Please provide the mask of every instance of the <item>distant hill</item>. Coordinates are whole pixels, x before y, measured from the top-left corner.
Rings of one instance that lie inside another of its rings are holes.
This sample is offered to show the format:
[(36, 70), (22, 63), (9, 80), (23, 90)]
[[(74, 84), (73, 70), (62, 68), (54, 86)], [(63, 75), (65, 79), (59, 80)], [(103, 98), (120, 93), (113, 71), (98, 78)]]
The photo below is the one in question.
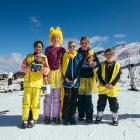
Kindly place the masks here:
[[(116, 55), (115, 54), (116, 60), (120, 62), (122, 67), (125, 67), (130, 64), (134, 64), (135, 66), (140, 65), (140, 41), (136, 42), (127, 44), (124, 44), (113, 47), (115, 49)], [(104, 56), (104, 51), (106, 49), (102, 49), (104, 50), (99, 51), (96, 52), (98, 56), (100, 61), (103, 61), (105, 59)]]

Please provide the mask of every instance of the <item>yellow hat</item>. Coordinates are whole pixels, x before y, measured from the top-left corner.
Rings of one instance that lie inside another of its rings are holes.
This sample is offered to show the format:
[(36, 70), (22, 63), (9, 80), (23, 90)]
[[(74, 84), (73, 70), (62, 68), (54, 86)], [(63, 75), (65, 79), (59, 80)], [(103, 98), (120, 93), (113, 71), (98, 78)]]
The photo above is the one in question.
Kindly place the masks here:
[(55, 30), (54, 27), (51, 27), (50, 30), (50, 43), (53, 44), (53, 43), (52, 39), (54, 35), (58, 35), (60, 38), (59, 44), (62, 44), (63, 40), (63, 35), (61, 30), (60, 27), (57, 27)]
[(94, 55), (94, 51), (93, 50), (89, 50), (88, 53), (89, 56)]

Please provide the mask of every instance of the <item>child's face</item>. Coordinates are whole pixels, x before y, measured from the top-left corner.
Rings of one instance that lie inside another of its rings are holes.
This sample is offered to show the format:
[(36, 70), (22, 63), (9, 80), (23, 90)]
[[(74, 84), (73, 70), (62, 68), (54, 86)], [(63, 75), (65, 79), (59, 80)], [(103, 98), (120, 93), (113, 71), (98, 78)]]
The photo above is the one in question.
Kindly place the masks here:
[(89, 41), (87, 40), (82, 40), (80, 43), (82, 50), (87, 50), (87, 49), (89, 46)]
[(90, 57), (89, 55), (88, 61), (90, 62), (94, 62), (94, 56), (92, 54)]
[(58, 45), (60, 41), (60, 37), (58, 35), (54, 35), (52, 39), (53, 45)]
[(107, 62), (112, 62), (114, 57), (114, 55), (112, 53), (108, 52), (107, 53), (106, 51), (105, 56)]
[(37, 53), (41, 53), (41, 52), (43, 48), (42, 49), (42, 44), (41, 43), (37, 43), (35, 47), (34, 48), (35, 52)]
[(72, 43), (74, 44), (70, 44), (68, 47), (69, 53), (74, 53), (74, 52), (76, 49), (76, 44)]

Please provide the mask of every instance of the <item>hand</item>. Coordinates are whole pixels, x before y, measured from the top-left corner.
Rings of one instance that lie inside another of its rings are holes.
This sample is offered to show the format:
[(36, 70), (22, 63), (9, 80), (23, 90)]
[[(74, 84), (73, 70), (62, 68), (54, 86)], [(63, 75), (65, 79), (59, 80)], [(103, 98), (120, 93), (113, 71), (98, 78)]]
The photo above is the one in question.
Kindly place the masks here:
[(109, 84), (105, 84), (105, 86), (108, 90), (109, 88)]
[(27, 72), (25, 73), (30, 72), (31, 72), (31, 68), (29, 67), (27, 67), (25, 71)]
[(44, 83), (47, 84), (48, 84), (48, 77), (46, 75), (44, 78)]
[(25, 59), (22, 64), (22, 71), (25, 73), (27, 73), (31, 71), (30, 65), (28, 65), (28, 64)]
[(111, 84), (109, 84), (109, 89), (113, 89), (113, 85)]
[(77, 78), (75, 79), (74, 79), (73, 83), (75, 84), (77, 82)]
[(68, 84), (70, 81), (67, 77), (66, 77), (65, 79)]
[(113, 88), (112, 84), (107, 84), (104, 86), (108, 89), (113, 89)]

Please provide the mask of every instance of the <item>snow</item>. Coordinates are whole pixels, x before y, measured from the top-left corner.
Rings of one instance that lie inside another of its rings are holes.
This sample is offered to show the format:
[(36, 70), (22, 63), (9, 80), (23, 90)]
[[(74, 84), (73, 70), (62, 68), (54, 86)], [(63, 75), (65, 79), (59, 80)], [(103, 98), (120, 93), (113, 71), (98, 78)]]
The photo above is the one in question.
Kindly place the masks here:
[[(52, 123), (49, 125), (45, 125), (43, 122), (43, 102), (44, 96), (41, 97), (41, 103), (40, 118), (38, 122), (34, 128), (25, 129), (21, 129), (21, 123), (22, 103), (23, 91), (16, 91), (8, 93), (0, 93), (0, 111), (5, 110), (9, 110), (8, 114), (2, 115), (0, 117), (0, 140), (8, 140), (12, 139), (17, 140), (55, 140), (53, 139), (62, 140), (94, 140), (92, 139), (101, 140), (114, 140), (139, 140), (140, 134), (140, 92), (137, 92), (128, 90), (129, 86), (128, 88), (129, 83), (126, 82), (124, 85), (120, 84), (120, 86), (119, 91), (120, 95), (118, 99), (120, 105), (119, 114), (119, 126), (112, 126), (112, 122), (111, 113), (109, 109), (108, 104), (104, 113), (103, 122), (102, 124), (94, 124), (94, 122), (91, 124), (87, 124), (84, 122), (77, 122), (77, 125), (73, 125), (65, 126), (63, 124), (59, 125), (56, 125)], [(98, 97), (97, 95), (93, 95), (94, 109), (94, 120), (95, 118), (97, 101)]]
[[(94, 122), (91, 124), (87, 124), (84, 122), (78, 122), (77, 120), (77, 125), (73, 125), (65, 126), (63, 124), (59, 125), (56, 125), (52, 123), (49, 125), (45, 125), (43, 122), (43, 102), (44, 96), (41, 97), (40, 117), (38, 122), (34, 128), (25, 129), (21, 129), (21, 125), (22, 123), (21, 119), (22, 109), (22, 103), (23, 91), (19, 91), (20, 88), (19, 83), (24, 79), (19, 79), (13, 82), (13, 87), (7, 87), (7, 81), (0, 81), (0, 111), (9, 110), (6, 114), (0, 116), (0, 140), (57, 140), (95, 140), (93, 139), (100, 140), (140, 140), (140, 91), (139, 92), (128, 90), (130, 87), (130, 77), (128, 80), (128, 69), (123, 69), (119, 85), (119, 96), (118, 100), (120, 109), (119, 110), (119, 126), (112, 126), (112, 118), (111, 114), (108, 103), (106, 109), (104, 112), (103, 123), (101, 124), (95, 124)], [(116, 58), (124, 52), (128, 52), (128, 57), (118, 61), (123, 65), (122, 66), (126, 65), (127, 60), (130, 60), (130, 64), (131, 63), (137, 64), (140, 60), (140, 42), (136, 42), (128, 44), (118, 46), (114, 49), (116, 49)], [(137, 66), (136, 69), (137, 77), (135, 78), (136, 88), (140, 89), (140, 66)], [(93, 95), (94, 111), (94, 121), (95, 119), (98, 94)], [(7, 88), (13, 89), (13, 92), (1, 93), (3, 91)], [(104, 55), (102, 54), (99, 56), (101, 61), (104, 59)]]

